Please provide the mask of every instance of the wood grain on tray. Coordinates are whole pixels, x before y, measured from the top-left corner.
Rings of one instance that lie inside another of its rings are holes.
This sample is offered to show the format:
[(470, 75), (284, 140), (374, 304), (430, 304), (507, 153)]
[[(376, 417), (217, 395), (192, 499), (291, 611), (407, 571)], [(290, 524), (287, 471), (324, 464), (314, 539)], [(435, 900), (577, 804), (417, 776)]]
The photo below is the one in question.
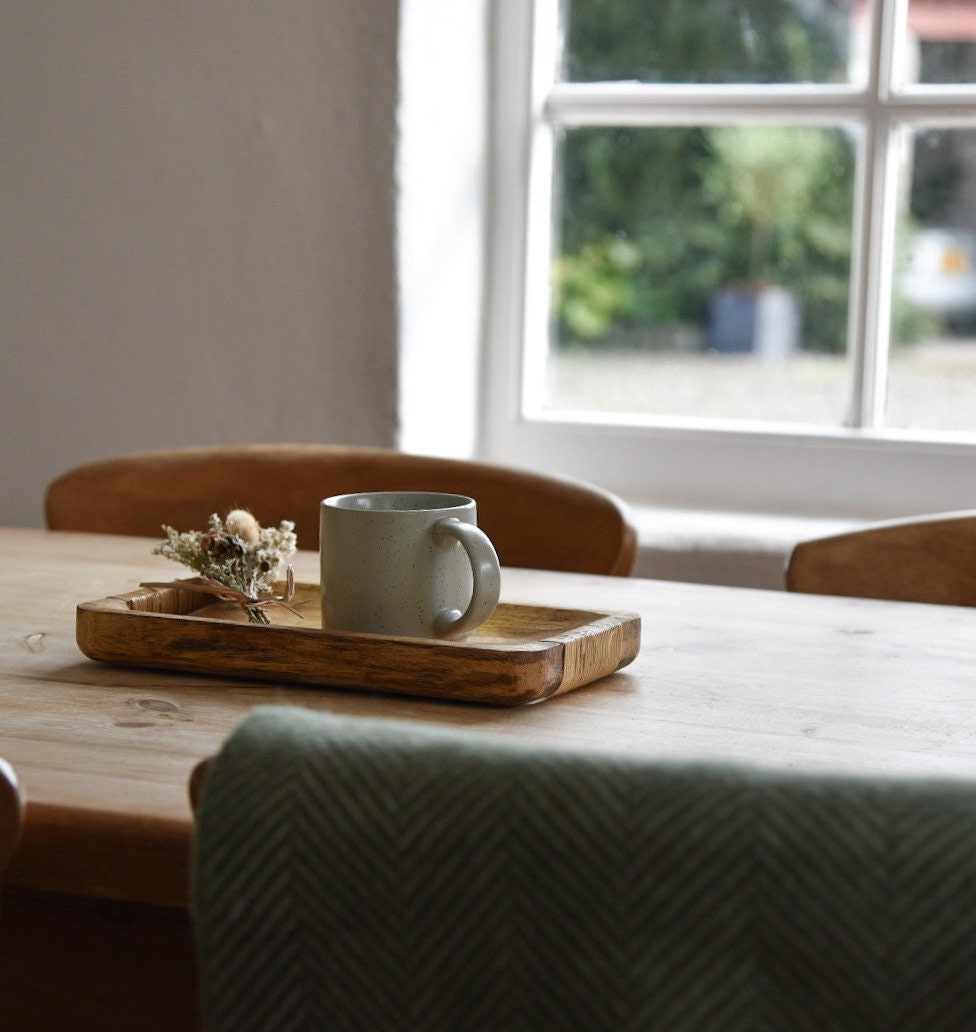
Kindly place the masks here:
[(172, 586), (152, 586), (77, 606), (77, 644), (88, 658), (111, 663), (231, 676), (309, 686), (324, 686), (505, 705), (520, 705), (562, 694), (607, 676), (634, 659), (640, 647), (640, 618), (632, 614), (500, 603), (490, 620), (462, 641), (393, 637), (322, 630), (318, 584), (298, 584), (294, 598), (295, 612), (276, 606), (270, 627), (248, 623), (242, 608)]

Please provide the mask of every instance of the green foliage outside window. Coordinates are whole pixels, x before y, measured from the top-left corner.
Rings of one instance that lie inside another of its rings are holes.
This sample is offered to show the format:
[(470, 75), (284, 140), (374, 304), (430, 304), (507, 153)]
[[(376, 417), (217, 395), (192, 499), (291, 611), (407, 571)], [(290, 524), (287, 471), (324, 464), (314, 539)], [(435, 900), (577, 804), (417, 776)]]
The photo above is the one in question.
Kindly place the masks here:
[(561, 254), (556, 263), (557, 299), (562, 341), (648, 345), (648, 328), (674, 323), (703, 323), (713, 293), (728, 285), (774, 283), (795, 291), (804, 311), (804, 345), (820, 350), (843, 350), (846, 326), (854, 154), (841, 132), (761, 126), (712, 129), (665, 128), (648, 130), (594, 129), (572, 131), (563, 144), (565, 206), (561, 229)]
[(564, 78), (571, 81), (628, 80), (675, 83), (765, 83), (838, 81), (846, 77), (846, 29), (851, 0), (826, 0), (819, 18), (811, 12), (811, 5), (785, 0), (564, 0), (565, 49)]
[[(794, 291), (803, 310), (803, 346), (814, 350), (841, 351), (845, 346), (855, 148), (843, 129), (732, 126), (728, 127), (592, 128), (567, 131), (561, 140), (562, 202), (555, 280), (560, 343), (570, 344), (650, 345), (652, 327), (704, 322), (713, 293), (729, 284), (772, 282)], [(565, 78), (578, 81), (639, 79), (666, 82), (829, 82), (846, 74), (846, 22), (811, 18), (790, 0), (753, 0), (748, 4), (720, 0), (574, 0), (568, 8)]]

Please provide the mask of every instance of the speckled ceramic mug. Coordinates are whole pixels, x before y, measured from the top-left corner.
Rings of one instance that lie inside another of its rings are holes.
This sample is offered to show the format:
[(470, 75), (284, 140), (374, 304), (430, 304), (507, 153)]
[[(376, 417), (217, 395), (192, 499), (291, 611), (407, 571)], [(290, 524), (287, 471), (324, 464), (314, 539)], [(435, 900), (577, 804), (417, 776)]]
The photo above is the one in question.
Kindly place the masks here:
[(497, 554), (488, 537), (477, 526), (475, 501), (467, 496), (430, 492), (371, 492), (333, 496), (322, 501), (320, 515), (320, 554), (323, 628), (414, 637), (457, 638), (471, 632), (487, 620), (497, 605), (500, 587), (500, 572)]

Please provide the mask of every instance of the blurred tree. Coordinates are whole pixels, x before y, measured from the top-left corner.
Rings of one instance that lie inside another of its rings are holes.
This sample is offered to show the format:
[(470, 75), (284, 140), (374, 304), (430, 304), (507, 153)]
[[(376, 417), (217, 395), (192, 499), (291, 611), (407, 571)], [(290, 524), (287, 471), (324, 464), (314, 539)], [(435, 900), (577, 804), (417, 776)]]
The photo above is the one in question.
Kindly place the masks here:
[(563, 320), (576, 339), (589, 341), (606, 338), (619, 314), (632, 309), (635, 286), (630, 273), (640, 260), (639, 250), (626, 240), (609, 237), (599, 243), (584, 245), (579, 254), (562, 256), (556, 263), (557, 304)]
[(565, 57), (563, 77), (570, 81), (636, 80), (646, 82), (689, 83), (745, 83), (822, 82), (845, 79), (847, 64), (846, 46), (849, 0), (824, 0), (819, 5), (783, 0), (564, 0)]

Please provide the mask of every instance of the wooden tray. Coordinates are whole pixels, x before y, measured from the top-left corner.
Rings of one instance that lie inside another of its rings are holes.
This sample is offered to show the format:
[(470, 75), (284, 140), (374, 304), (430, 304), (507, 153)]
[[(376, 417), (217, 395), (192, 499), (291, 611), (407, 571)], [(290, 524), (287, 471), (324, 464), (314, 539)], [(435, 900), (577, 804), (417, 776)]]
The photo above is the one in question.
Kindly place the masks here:
[(326, 686), (505, 705), (520, 705), (562, 694), (599, 679), (632, 662), (640, 647), (640, 619), (638, 615), (500, 603), (492, 617), (473, 634), (461, 642), (325, 631), (321, 629), (318, 584), (298, 584), (294, 595), (300, 617), (281, 607), (271, 610), (271, 626), (250, 624), (240, 607), (172, 586), (150, 587), (77, 606), (76, 638), (81, 651), (89, 658), (110, 663), (319, 686)]

